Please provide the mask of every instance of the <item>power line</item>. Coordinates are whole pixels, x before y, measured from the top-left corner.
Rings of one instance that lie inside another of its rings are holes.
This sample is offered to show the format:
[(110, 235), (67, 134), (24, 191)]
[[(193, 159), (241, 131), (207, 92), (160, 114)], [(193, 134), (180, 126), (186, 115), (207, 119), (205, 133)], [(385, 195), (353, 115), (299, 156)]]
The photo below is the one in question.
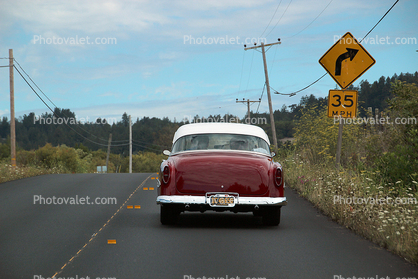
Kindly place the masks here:
[(397, 0), (392, 6), (381, 18), (373, 27), (360, 41), (360, 44), (363, 40), (363, 39), (367, 37), (374, 29), (383, 19), (392, 9), (399, 1), (400, 0)]
[[(36, 87), (50, 102), (54, 107), (56, 109), (58, 109), (58, 107), (42, 90), (34, 81), (29, 75), (23, 68), (16, 59), (12, 59), (18, 64), (19, 67), (23, 72), (30, 80)], [(91, 133), (80, 126), (75, 126), (77, 127), (85, 132), (98, 139), (106, 142), (107, 140), (97, 136)], [(112, 141), (115, 142), (126, 142), (129, 140), (118, 140), (116, 141)], [(65, 113), (61, 111), (61, 112), (65, 117), (69, 118)]]
[(270, 66), (270, 70), (269, 68), (268, 72), (270, 75), (272, 71), (275, 63), (275, 58), (277, 53), (277, 49), (279, 48), (275, 48), (275, 49), (272, 65)]
[(286, 39), (291, 38), (299, 34), (309, 27), (314, 21), (316, 21), (317, 18), (326, 10), (333, 0), (331, 0), (325, 7), (318, 15), (318, 16), (314, 18), (315, 19), (311, 21), (307, 26), (297, 33), (289, 37), (285, 38)]
[(268, 24), (263, 32), (259, 37), (260, 39), (266, 31), (270, 25), (273, 19), (276, 14), (278, 9), (280, 6), (282, 2), (282, 0), (281, 0), (276, 9), (273, 15)]
[(242, 63), (241, 72), (239, 86), (237, 98), (238, 98), (241, 87), (243, 72), (244, 67), (245, 55), (245, 51), (243, 54)]
[[(274, 90), (275, 92), (273, 93), (277, 94), (284, 95), (289, 95), (289, 97), (291, 97), (304, 90), (305, 90), (311, 86), (316, 83), (320, 80), (325, 76), (328, 74), (326, 73), (323, 75), (315, 81), (310, 84), (307, 86), (297, 91), (290, 93), (287, 94), (278, 92), (279, 91)], [(399, 1), (400, 0), (396, 0), (396, 1), (391, 7), (380, 19), (367, 33), (360, 41), (359, 43), (361, 43), (374, 29), (386, 16)]]
[(319, 81), (320, 80), (328, 74), (326, 73), (323, 75), (315, 81), (310, 84), (307, 86), (297, 91), (291, 93), (285, 94), (287, 93), (281, 93), (277, 91), (270, 87), (272, 89), (275, 91), (274, 94), (286, 95), (290, 95), (288, 96), (291, 97), (302, 91), (306, 90), (308, 88)]
[[(58, 116), (52, 109), (41, 97), (34, 89), (16, 67), (15, 68), (32, 90), (54, 115), (58, 117)], [(95, 144), (102, 146), (108, 146), (108, 144), (106, 144), (98, 143), (87, 138), (81, 134), (79, 133), (70, 126), (67, 123), (63, 122), (65, 124), (77, 134), (84, 138), (85, 139)], [(23, 69), (17, 61), (16, 61), (19, 66), (21, 69), (35, 85), (53, 105), (54, 105), (56, 109), (57, 107), (36, 84), (30, 77)], [(154, 148), (148, 147), (153, 145), (155, 146), (164, 147), (164, 148), (167, 146), (162, 146), (155, 144), (145, 144), (147, 145), (139, 144), (134, 144), (134, 145), (156, 151), (161, 151)], [(125, 146), (129, 145), (129, 143), (125, 143), (121, 144), (117, 144), (109, 145), (112, 147), (116, 147)], [(85, 130), (78, 126), (76, 127), (78, 127), (84, 131), (94, 136), (96, 135), (94, 135)], [(123, 142), (128, 140), (120, 140), (118, 141), (111, 141), (114, 142)], [(142, 142), (137, 140), (132, 140), (136, 142)]]
[(20, 68), (26, 75), (31, 81), (46, 98), (53, 104), (55, 108), (57, 107), (53, 101), (52, 103), (52, 101), (38, 86), (26, 72), (21, 66), (17, 60), (15, 59), (13, 59), (18, 65)]
[(256, 111), (257, 114), (261, 103), (261, 102), (264, 92), (266, 86), (265, 82), (263, 88), (262, 93), (260, 99), (260, 101)]
[[(18, 68), (14, 66), (14, 67), (16, 70), (28, 85), (32, 90), (51, 112), (58, 117), (54, 111), (51, 108), (42, 98), (34, 89), (22, 74), (18, 69)], [(86, 140), (91, 142), (92, 143), (102, 146), (109, 146), (106, 144), (101, 144), (89, 139), (78, 132), (73, 128), (66, 123), (64, 121), (63, 123), (77, 134)], [(125, 144), (111, 145), (113, 147), (120, 146), (129, 145), (129, 143)]]
[(281, 20), (286, 12), (290, 5), (293, 0), (290, 0), (289, 4), (288, 5), (280, 18), (275, 25), (266, 36), (266, 37), (270, 35), (268, 34), (272, 34), (271, 33), (275, 28)]
[(142, 143), (149, 146), (152, 145), (164, 148), (166, 148), (169, 146), (163, 145), (153, 144), (149, 144), (145, 142), (137, 140), (132, 139), (134, 140), (132, 140), (133, 142)]
[(134, 143), (131, 144), (139, 147), (146, 148), (146, 149), (156, 151), (161, 152), (161, 149), (158, 149), (142, 145)]
[(251, 74), (253, 62), (254, 54), (254, 52), (253, 52), (250, 66), (250, 70), (247, 82), (247, 84), (245, 92), (247, 92), (249, 84)]

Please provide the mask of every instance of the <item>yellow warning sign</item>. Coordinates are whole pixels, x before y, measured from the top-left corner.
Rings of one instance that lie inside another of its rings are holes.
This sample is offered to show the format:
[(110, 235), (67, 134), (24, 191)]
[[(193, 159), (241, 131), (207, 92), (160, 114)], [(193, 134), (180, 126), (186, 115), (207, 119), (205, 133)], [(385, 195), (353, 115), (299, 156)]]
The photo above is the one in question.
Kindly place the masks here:
[(319, 62), (343, 90), (351, 84), (372, 66), (376, 63), (375, 59), (368, 53), (362, 45), (358, 43), (351, 33), (348, 32), (342, 37), (320, 58)]

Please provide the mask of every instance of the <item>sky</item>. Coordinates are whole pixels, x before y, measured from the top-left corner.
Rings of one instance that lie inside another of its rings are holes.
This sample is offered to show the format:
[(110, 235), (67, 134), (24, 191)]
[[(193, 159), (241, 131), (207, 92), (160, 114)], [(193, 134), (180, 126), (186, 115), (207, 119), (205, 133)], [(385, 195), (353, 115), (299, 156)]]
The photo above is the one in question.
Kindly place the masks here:
[[(349, 31), (360, 41), (393, 4), (396, 0), (244, 0), (240, 1), (228, 0), (197, 1), (193, 0), (164, 1), (98, 0), (52, 1), (20, 0), (10, 1), (2, 0), (0, 14), (0, 59), (0, 66), (8, 65), (9, 49), (13, 49), (14, 58), (31, 78), (57, 107), (70, 109), (79, 118), (94, 120), (99, 117), (119, 121), (125, 112), (134, 118), (154, 117), (180, 121), (186, 117), (232, 114), (243, 118), (247, 110), (246, 104), (236, 103), (236, 99), (262, 100), (250, 106), (252, 111), (268, 112), (267, 93), (262, 91), (265, 81), (262, 54), (255, 50), (244, 50), (244, 44), (252, 45), (256, 42), (275, 43), (280, 38), (281, 43), (270, 47), (266, 53), (270, 84), (276, 91), (287, 94), (300, 90), (320, 77), (326, 72), (318, 61), (340, 36)], [(377, 62), (353, 83), (356, 87), (362, 80), (377, 81), (379, 77), (418, 71), (418, 0), (401, 0), (361, 44)], [(15, 70), (15, 113), (17, 118), (34, 111), (37, 116), (49, 111)], [(329, 89), (335, 89), (337, 83), (328, 75), (310, 87), (294, 96), (272, 94), (273, 110), (301, 102), (300, 97), (312, 94), (318, 97), (327, 97)], [(9, 67), (0, 67), (0, 117), (10, 118), (10, 106)], [(38, 89), (35, 90), (51, 105)]]

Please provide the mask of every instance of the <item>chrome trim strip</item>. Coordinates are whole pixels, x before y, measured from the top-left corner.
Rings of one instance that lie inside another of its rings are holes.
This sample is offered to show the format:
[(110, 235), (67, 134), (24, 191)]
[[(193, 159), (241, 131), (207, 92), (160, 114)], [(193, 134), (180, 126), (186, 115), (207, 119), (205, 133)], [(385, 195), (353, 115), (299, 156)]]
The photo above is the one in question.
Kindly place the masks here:
[(205, 152), (210, 153), (222, 152), (229, 153), (244, 153), (257, 155), (264, 156), (270, 158), (272, 158), (271, 154), (268, 154), (256, 151), (243, 150), (223, 149), (207, 149), (203, 150), (187, 150), (176, 152), (171, 153), (170, 156), (178, 155), (183, 154), (193, 153), (200, 154), (204, 154)]
[[(286, 197), (242, 197), (240, 195), (237, 199), (236, 205), (279, 205), (283, 206), (287, 205), (287, 201)], [(187, 204), (204, 204), (204, 205), (208, 204), (206, 201), (206, 196), (182, 196), (176, 195), (170, 196), (166, 195), (162, 195), (157, 197), (156, 204), (172, 203)]]

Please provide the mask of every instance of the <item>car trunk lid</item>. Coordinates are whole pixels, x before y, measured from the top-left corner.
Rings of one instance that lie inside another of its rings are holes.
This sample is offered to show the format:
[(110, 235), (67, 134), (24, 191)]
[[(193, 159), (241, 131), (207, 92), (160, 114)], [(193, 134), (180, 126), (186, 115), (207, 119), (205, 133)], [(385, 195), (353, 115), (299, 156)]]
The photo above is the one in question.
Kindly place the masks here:
[(269, 177), (268, 171), (272, 160), (264, 156), (246, 152), (195, 152), (187, 154), (180, 154), (173, 157), (176, 170), (175, 178), (177, 190), (182, 193), (187, 194), (204, 194), (208, 192), (235, 192), (241, 195), (262, 195), (268, 191)]

